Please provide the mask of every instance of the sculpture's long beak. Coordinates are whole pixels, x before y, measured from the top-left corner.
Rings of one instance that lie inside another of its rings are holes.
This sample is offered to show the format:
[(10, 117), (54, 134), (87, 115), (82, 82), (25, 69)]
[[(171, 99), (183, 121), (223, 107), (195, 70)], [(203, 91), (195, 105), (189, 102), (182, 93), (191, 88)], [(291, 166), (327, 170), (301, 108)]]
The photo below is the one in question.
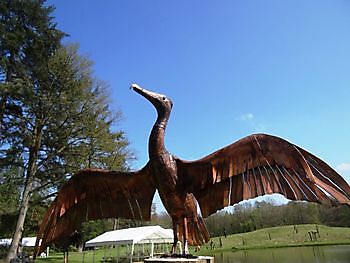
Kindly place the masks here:
[(144, 97), (151, 102), (158, 99), (161, 95), (157, 93), (147, 90), (142, 88), (136, 84), (131, 84), (130, 88), (132, 89)]

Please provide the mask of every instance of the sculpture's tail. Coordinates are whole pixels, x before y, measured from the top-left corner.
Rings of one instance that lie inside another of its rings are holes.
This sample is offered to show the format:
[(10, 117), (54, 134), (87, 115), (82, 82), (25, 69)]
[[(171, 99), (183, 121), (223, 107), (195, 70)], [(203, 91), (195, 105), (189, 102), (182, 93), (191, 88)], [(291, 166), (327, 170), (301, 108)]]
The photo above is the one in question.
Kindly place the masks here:
[[(210, 236), (202, 218), (199, 216), (197, 216), (193, 218), (188, 218), (187, 226), (188, 228), (188, 244), (194, 246), (198, 246), (208, 242), (210, 240)], [(182, 241), (183, 237), (183, 226), (184, 225), (180, 224), (179, 231), (179, 240)]]

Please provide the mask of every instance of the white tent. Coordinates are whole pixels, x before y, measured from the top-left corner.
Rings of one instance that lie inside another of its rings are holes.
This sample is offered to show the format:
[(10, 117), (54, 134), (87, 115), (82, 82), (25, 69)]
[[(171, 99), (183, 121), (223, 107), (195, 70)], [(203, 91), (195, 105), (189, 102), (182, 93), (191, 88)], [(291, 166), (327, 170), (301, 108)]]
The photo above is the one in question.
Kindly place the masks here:
[[(36, 237), (25, 237), (23, 238), (22, 239), (20, 245), (23, 247), (35, 247), (36, 239)], [(0, 246), (7, 246), (7, 247), (11, 245), (12, 239), (10, 238), (6, 238), (4, 239), (0, 239)], [(46, 253), (42, 253), (41, 257), (42, 256), (45, 254), (45, 256), (46, 258), (49, 254), (49, 247), (47, 247), (46, 252)], [(39, 243), (40, 245), (41, 243), (41, 239)]]
[(9, 246), (11, 243), (12, 239), (5, 238), (7, 239), (0, 239), (0, 246)]
[[(37, 237), (26, 237), (22, 238), (22, 240), (21, 245), (27, 247), (33, 247), (35, 246), (36, 238)], [(12, 239), (0, 239), (0, 245), (5, 246), (10, 246), (10, 245), (12, 241)]]
[(134, 244), (151, 244), (151, 256), (153, 256), (153, 245), (159, 243), (173, 243), (173, 233), (171, 229), (165, 229), (159, 226), (145, 226), (143, 227), (131, 228), (125, 229), (106, 232), (86, 242), (86, 247), (93, 247), (111, 245), (122, 245), (127, 244), (132, 245), (131, 251), (131, 255), (134, 253)]

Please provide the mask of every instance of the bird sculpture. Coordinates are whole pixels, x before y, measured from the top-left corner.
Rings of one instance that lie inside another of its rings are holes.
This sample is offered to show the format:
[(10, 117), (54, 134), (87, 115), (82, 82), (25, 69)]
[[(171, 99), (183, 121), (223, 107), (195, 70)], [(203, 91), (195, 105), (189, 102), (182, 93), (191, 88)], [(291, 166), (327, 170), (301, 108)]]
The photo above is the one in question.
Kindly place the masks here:
[[(340, 175), (324, 162), (305, 150), (281, 138), (264, 134), (256, 134), (248, 136), (201, 159), (194, 161), (184, 161), (167, 151), (164, 144), (165, 131), (173, 104), (167, 96), (144, 89), (133, 83), (130, 88), (152, 103), (157, 112), (157, 119), (150, 134), (148, 146), (149, 161), (141, 170), (133, 172), (123, 172), (94, 169), (81, 170), (63, 185), (56, 198), (46, 212), (38, 232), (35, 254), (42, 252), (48, 245), (66, 240), (79, 229), (83, 221), (105, 218), (122, 218), (140, 220), (150, 220), (152, 199), (157, 189), (165, 208), (172, 220), (174, 238), (171, 253), (175, 253), (178, 240), (182, 241), (183, 253), (187, 253), (187, 244), (198, 246), (209, 241), (209, 235), (202, 218), (210, 215), (223, 208), (248, 199), (267, 194), (279, 193), (292, 200), (304, 200), (314, 202), (322, 202), (350, 204), (350, 187)], [(196, 212), (199, 204), (201, 213)]]

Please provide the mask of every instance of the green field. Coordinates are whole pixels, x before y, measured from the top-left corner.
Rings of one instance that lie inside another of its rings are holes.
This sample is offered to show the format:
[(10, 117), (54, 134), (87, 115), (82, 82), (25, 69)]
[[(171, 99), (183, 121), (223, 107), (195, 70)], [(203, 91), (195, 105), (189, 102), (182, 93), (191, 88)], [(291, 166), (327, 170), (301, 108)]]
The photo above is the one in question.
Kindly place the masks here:
[[(342, 244), (350, 244), (350, 228), (336, 227), (332, 227), (310, 224), (304, 224), (306, 225), (286, 226), (267, 228), (247, 233), (237, 234), (227, 236), (227, 238), (221, 236), (222, 244), (222, 248), (220, 248), (220, 237), (215, 237), (211, 239), (208, 244), (204, 245), (200, 250), (200, 254), (211, 254), (218, 251), (229, 250), (263, 248), (279, 247), (302, 246), (319, 245)], [(210, 245), (211, 241), (215, 244), (215, 249), (212, 250)], [(315, 232), (310, 234), (312, 239), (311, 241), (309, 232)], [(318, 227), (319, 232), (316, 233)]]
[[(213, 237), (209, 243), (201, 247), (201, 250), (196, 254), (205, 255), (209, 255), (220, 251), (224, 251), (244, 249), (264, 248), (277, 247), (302, 246), (338, 244), (350, 244), (350, 228), (334, 227), (329, 227), (320, 225), (308, 224), (307, 225), (287, 226), (268, 228), (246, 233), (230, 235), (226, 237), (221, 237), (222, 242), (222, 246), (220, 249), (220, 237)], [(124, 261), (128, 262), (125, 251), (117, 251), (117, 249), (112, 249), (107, 248), (94, 251), (89, 251), (82, 253), (74, 252), (70, 252), (69, 257), (69, 262), (75, 263), (76, 262), (83, 262), (100, 262), (104, 258), (112, 258), (117, 256), (118, 254), (124, 257)], [(55, 254), (45, 259), (39, 259), (35, 262), (63, 262), (63, 254)], [(309, 232), (314, 232), (311, 236), (313, 240), (311, 242)], [(211, 241), (213, 242), (212, 246), (216, 248), (211, 249)], [(319, 232), (315, 233), (318, 227)]]

